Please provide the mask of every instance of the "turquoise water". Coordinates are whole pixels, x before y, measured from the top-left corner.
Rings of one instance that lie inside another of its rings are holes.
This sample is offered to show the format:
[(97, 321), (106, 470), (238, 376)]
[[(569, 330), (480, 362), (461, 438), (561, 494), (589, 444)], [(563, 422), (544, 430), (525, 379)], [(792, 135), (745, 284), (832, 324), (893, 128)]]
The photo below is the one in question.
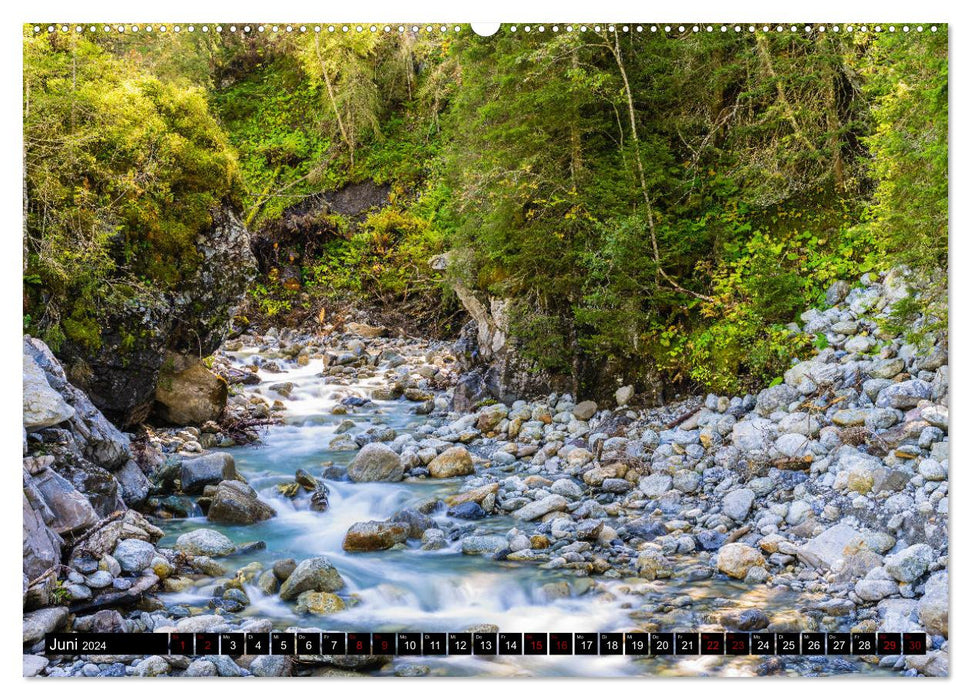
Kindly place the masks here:
[[(237, 543), (265, 541), (266, 549), (222, 560), (232, 568), (258, 561), (266, 568), (278, 559), (326, 556), (334, 564), (348, 585), (339, 593), (349, 601), (348, 609), (325, 617), (296, 614), (292, 604), (262, 593), (253, 583), (245, 587), (251, 603), (242, 615), (270, 618), (278, 629), (294, 626), (353, 631), (459, 631), (476, 624), (498, 625), (502, 631), (535, 632), (594, 632), (631, 631), (651, 620), (651, 610), (662, 610), (666, 629), (718, 629), (716, 612), (740, 607), (759, 607), (766, 611), (797, 609), (807, 601), (791, 591), (716, 580), (690, 582), (676, 578), (651, 583), (580, 579), (571, 571), (546, 571), (531, 563), (503, 562), (461, 554), (459, 542), (439, 551), (423, 551), (411, 540), (405, 549), (349, 554), (340, 547), (347, 529), (357, 521), (385, 520), (395, 512), (460, 491), (462, 479), (409, 481), (394, 483), (358, 483), (323, 480), (330, 492), (330, 507), (324, 512), (310, 511), (305, 496), (292, 501), (279, 495), (275, 488), (302, 469), (319, 478), (325, 464), (347, 465), (355, 453), (330, 451), (326, 448), (342, 420), (355, 420), (354, 434), (373, 425), (391, 426), (399, 433), (413, 431), (427, 419), (409, 412), (410, 401), (375, 402), (345, 415), (332, 415), (331, 408), (347, 395), (368, 396), (371, 389), (386, 382), (380, 376), (344, 386), (323, 383), (320, 360), (276, 374), (262, 374), (263, 383), (254, 388), (270, 400), (281, 399), (286, 406), (285, 421), (266, 430), (262, 444), (231, 449), (239, 471), (278, 513), (273, 519), (250, 526), (217, 526), (200, 517), (165, 522), (162, 546), (171, 546), (181, 533), (202, 527), (220, 530)], [(433, 674), (510, 676), (527, 675), (752, 675), (760, 659), (749, 657), (650, 658), (577, 656), (573, 657), (426, 657), (404, 660), (431, 666)], [(786, 674), (846, 672), (856, 668), (877, 670), (859, 662), (789, 660)], [(215, 584), (204, 581), (187, 592), (164, 594), (165, 601), (205, 612)], [(504, 534), (518, 523), (507, 516), (494, 516), (474, 524), (478, 533)], [(549, 601), (541, 589), (544, 584), (562, 580), (570, 581), (572, 596)], [(269, 385), (284, 381), (295, 383), (290, 398), (284, 399), (268, 389)], [(687, 568), (701, 557), (679, 560), (678, 569)], [(451, 520), (440, 511), (432, 516), (441, 521)], [(243, 361), (250, 355), (243, 351), (235, 356)], [(673, 611), (670, 602), (681, 597)]]

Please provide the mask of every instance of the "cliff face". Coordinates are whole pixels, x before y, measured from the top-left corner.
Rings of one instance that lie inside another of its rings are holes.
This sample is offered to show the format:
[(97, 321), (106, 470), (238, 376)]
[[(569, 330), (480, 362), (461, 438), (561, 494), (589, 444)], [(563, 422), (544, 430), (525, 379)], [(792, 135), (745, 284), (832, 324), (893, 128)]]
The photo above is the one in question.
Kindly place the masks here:
[(454, 284), (453, 289), (472, 319), (462, 330), (455, 349), (465, 371), (456, 388), (453, 401), (456, 410), (469, 411), (481, 400), (492, 399), (510, 402), (518, 398), (539, 396), (554, 391), (568, 391), (571, 385), (570, 378), (537, 369), (517, 351), (515, 339), (508, 330), (508, 300), (489, 298), (485, 304), (479, 296), (460, 284)]
[[(449, 284), (471, 318), (462, 331), (454, 349), (464, 372), (455, 390), (452, 406), (459, 411), (470, 411), (481, 401), (491, 399), (510, 403), (516, 399), (533, 398), (554, 392), (577, 391), (574, 378), (539, 368), (519, 351), (517, 338), (510, 328), (510, 311), (514, 300), (494, 297), (483, 292), (474, 291), (454, 277)], [(627, 383), (631, 368), (603, 362), (590, 365), (581, 362), (576, 380), (580, 382), (584, 396), (601, 400), (611, 397), (616, 390)], [(663, 401), (663, 381), (659, 374), (641, 366), (636, 371), (640, 378), (637, 384), (640, 403), (655, 406)], [(442, 270), (447, 263), (446, 256), (440, 256), (431, 263)]]
[[(84, 368), (71, 374), (72, 378), (89, 396), (92, 402), (112, 420), (123, 427), (144, 421), (156, 406), (156, 391), (160, 383), (178, 383), (178, 375), (199, 365), (200, 360), (215, 351), (228, 333), (233, 316), (255, 274), (255, 262), (250, 247), (250, 235), (235, 214), (225, 209), (217, 214), (211, 229), (197, 238), (196, 247), (202, 259), (187, 281), (173, 294), (162, 294), (148, 302), (131, 303), (116, 311), (102, 323), (101, 347), (93, 353), (70, 345), (61, 354), (70, 366)], [(172, 421), (185, 413), (172, 408), (184, 399), (169, 395), (160, 409), (163, 418)], [(189, 412), (207, 419), (218, 417), (220, 392), (214, 391), (216, 402), (203, 411)]]

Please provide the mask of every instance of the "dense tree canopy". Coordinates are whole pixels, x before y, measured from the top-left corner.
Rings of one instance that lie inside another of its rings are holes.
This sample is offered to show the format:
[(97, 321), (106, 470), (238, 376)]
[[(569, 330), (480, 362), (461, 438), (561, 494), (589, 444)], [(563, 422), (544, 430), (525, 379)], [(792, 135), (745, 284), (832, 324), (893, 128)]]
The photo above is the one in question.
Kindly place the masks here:
[[(97, 322), (92, 309), (117, 290), (172, 286), (192, 260), (181, 253), (217, 203), (231, 201), (241, 206), (247, 226), (258, 232), (316, 193), (367, 180), (391, 187), (388, 205), (357, 222), (326, 214), (332, 242), (304, 268), (300, 289), (287, 288), (270, 274), (253, 289), (254, 303), (264, 314), (283, 314), (310, 299), (347, 295), (409, 309), (419, 321), (443, 323), (449, 315), (448, 278), (512, 302), (512, 327), (523, 353), (542, 368), (571, 376), (580, 391), (592, 391), (606, 369), (632, 381), (659, 368), (675, 379), (723, 391), (771, 381), (787, 366), (798, 342), (785, 327), (833, 281), (905, 263), (919, 291), (900, 308), (900, 322), (946, 324), (947, 214), (947, 32), (828, 32), (642, 34), (601, 29), (500, 34), (361, 32), (141, 36), (31, 35), (25, 38), (26, 232), (27, 326), (55, 338)], [(448, 249), (452, 266), (444, 276), (430, 268), (429, 258)]]

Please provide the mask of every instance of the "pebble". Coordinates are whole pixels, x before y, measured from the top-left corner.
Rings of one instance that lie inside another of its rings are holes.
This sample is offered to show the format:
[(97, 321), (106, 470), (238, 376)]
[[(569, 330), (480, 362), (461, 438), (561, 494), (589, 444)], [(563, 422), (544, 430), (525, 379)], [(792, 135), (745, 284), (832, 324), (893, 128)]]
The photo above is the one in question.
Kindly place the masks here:
[[(381, 453), (382, 459), (355, 471), (359, 480), (407, 480), (456, 479), (455, 486), (442, 483), (444, 495), (489, 488), (474, 498), (417, 508), (430, 521), (409, 534), (412, 554), (451, 547), (476, 557), (523, 562), (514, 566), (562, 570), (543, 574), (571, 576), (539, 585), (539, 595), (548, 602), (583, 595), (582, 579), (601, 596), (603, 583), (672, 578), (662, 610), (711, 614), (713, 602), (682, 594), (681, 581), (707, 581), (716, 570), (754, 591), (787, 588), (800, 599), (796, 605), (865, 629), (917, 628), (923, 623), (946, 638), (947, 584), (933, 583), (947, 556), (948, 429), (946, 359), (884, 336), (870, 316), (882, 314), (884, 287), (874, 275), (866, 287), (832, 286), (834, 309), (808, 311), (801, 319), (804, 330), (829, 334), (836, 344), (786, 370), (782, 383), (745, 397), (696, 396), (693, 403), (632, 410), (633, 387), (621, 387), (613, 397), (618, 410), (562, 394), (531, 402), (493, 403), (467, 414), (448, 413), (447, 394), (437, 394), (450, 369), (429, 358), (416, 365), (407, 354), (397, 356), (396, 383), (383, 385), (372, 401), (350, 395), (349, 382), (386, 372), (370, 341), (346, 346), (324, 372), (343, 396), (341, 407), (353, 418), (333, 440), (345, 439), (348, 451)], [(149, 542), (131, 538), (118, 541), (102, 571), (80, 560), (69, 592), (129, 584), (147, 567), (163, 572), (166, 587), (186, 578)], [(282, 562), (251, 572), (251, 585), (310, 611), (317, 598), (336, 598), (345, 581), (325, 558), (325, 564)], [(158, 657), (139, 659), (130, 666), (133, 675), (289, 675), (294, 668), (286, 657), (269, 656), (252, 659), (247, 672), (225, 656), (179, 661)], [(232, 541), (197, 531), (179, 537), (175, 549), (196, 558), (196, 571), (217, 578), (227, 574), (214, 559), (238, 551)], [(384, 411), (394, 400), (427, 406), (432, 415), (406, 429), (363, 423), (372, 410)], [(736, 629), (805, 629), (810, 616), (770, 616), (761, 610), (743, 610), (731, 622)], [(185, 630), (225, 625), (231, 614), (204, 616), (187, 605), (149, 628), (183, 625)], [(220, 586), (214, 604), (247, 606), (250, 601), (241, 588)], [(946, 653), (926, 662), (907, 661), (909, 672), (937, 673), (948, 666)], [(399, 663), (395, 675), (429, 675), (429, 666)], [(516, 527), (498, 536), (496, 514), (515, 518)], [(180, 451), (191, 451), (205, 436), (186, 431)], [(69, 674), (105, 674), (106, 666), (88, 663)], [(285, 381), (273, 384), (280, 395), (297, 391)], [(325, 478), (347, 479), (342, 470), (334, 468)], [(294, 366), (287, 353), (276, 368)], [(812, 458), (791, 468), (781, 462)], [(781, 673), (784, 663), (759, 672)]]

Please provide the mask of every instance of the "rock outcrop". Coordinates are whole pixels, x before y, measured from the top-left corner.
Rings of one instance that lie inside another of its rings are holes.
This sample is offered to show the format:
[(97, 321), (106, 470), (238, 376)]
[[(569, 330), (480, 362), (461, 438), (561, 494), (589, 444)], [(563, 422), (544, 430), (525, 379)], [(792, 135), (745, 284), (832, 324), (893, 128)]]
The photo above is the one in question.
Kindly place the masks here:
[[(42, 341), (26, 336), (23, 341), (23, 554), (24, 604), (27, 609), (42, 608), (50, 602), (56, 582), (64, 577), (62, 565), (74, 566), (92, 556), (90, 552), (107, 538), (113, 542), (97, 556), (110, 555), (122, 534), (156, 541), (163, 533), (128, 508), (144, 502), (150, 487), (149, 478), (135, 457), (129, 437), (113, 426), (82, 391), (69, 382), (60, 363)], [(65, 587), (70, 601), (93, 601), (111, 595), (113, 580), (88, 582), (81, 573)], [(109, 588), (94, 594), (93, 584), (109, 583)], [(130, 581), (119, 584), (130, 597)], [(147, 465), (154, 462), (146, 454), (138, 457)]]
[(452, 288), (472, 319), (463, 329), (455, 347), (465, 373), (456, 387), (453, 399), (455, 410), (468, 411), (484, 400), (492, 399), (510, 403), (519, 397), (531, 397), (558, 390), (567, 390), (570, 385), (570, 378), (538, 370), (518, 352), (516, 338), (510, 335), (509, 324), (510, 300), (493, 298), (483, 301), (477, 293), (460, 283), (453, 281)]
[(25, 430), (32, 430), (54, 426), (73, 417), (75, 412), (73, 408), (50, 385), (43, 372), (31, 355), (25, 354), (23, 360), (23, 425)]
[[(655, 405), (661, 402), (663, 384), (659, 373), (641, 363), (635, 368), (614, 367), (609, 362), (587, 367), (581, 360), (574, 368), (575, 377), (550, 371), (525, 357), (510, 322), (516, 303), (515, 299), (496, 297), (471, 288), (455, 275), (450, 275), (449, 284), (471, 319), (462, 329), (454, 348), (463, 372), (453, 394), (453, 409), (463, 412), (471, 410), (485, 401), (494, 400), (511, 403), (517, 399), (535, 398), (553, 392), (577, 391), (574, 379), (579, 382), (581, 391), (585, 390), (599, 400), (613, 398), (620, 385), (616, 378), (629, 372), (639, 375), (639, 404)], [(452, 254), (443, 254), (430, 260), (432, 268), (440, 271), (449, 268)], [(634, 388), (626, 384), (620, 396), (626, 405), (633, 398)]]
[[(234, 213), (226, 210), (216, 213), (212, 227), (197, 238), (196, 247), (200, 258), (193, 273), (179, 285), (178, 291), (128, 303), (112, 311), (102, 322), (101, 343), (96, 351), (67, 343), (60, 353), (72, 370), (71, 377), (104, 414), (123, 427), (144, 421), (153, 410), (160, 377), (168, 372), (167, 367), (179, 367), (178, 373), (183, 374), (217, 349), (230, 329), (233, 316), (255, 272), (255, 262), (250, 247), (250, 235)], [(180, 397), (168, 394), (159, 412), (164, 420), (194, 419), (202, 414), (194, 407), (181, 414), (175, 403)], [(211, 398), (212, 392), (199, 388), (197, 373), (179, 380), (190, 403), (199, 390)]]

